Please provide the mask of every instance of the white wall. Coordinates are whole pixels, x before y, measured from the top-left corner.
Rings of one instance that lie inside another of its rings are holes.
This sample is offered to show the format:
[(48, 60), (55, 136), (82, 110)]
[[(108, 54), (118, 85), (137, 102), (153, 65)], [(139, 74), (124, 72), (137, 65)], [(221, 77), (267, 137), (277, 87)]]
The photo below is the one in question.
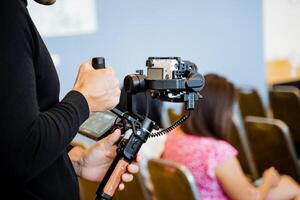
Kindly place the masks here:
[(134, 73), (136, 69), (145, 68), (145, 60), (150, 56), (180, 56), (184, 59), (191, 60), (197, 64), (201, 73), (215, 72), (224, 75), (238, 85), (251, 85), (257, 87), (265, 93), (265, 70), (263, 56), (262, 19), (262, 0), (228, 0), (224, 1), (214, 0), (166, 0), (162, 1), (158, 0), (147, 1), (143, 0), (117, 1), (97, 1), (98, 21), (98, 32), (94, 34), (82, 35), (68, 37), (44, 38), (51, 53), (60, 55), (60, 66), (58, 70), (61, 83), (61, 91), (62, 97), (72, 86), (80, 63), (94, 56), (105, 56), (108, 65), (112, 65), (116, 70), (121, 81), (126, 74)]
[(294, 67), (300, 64), (300, 0), (263, 0), (263, 9), (264, 49), (264, 56), (266, 61), (277, 59), (288, 59)]

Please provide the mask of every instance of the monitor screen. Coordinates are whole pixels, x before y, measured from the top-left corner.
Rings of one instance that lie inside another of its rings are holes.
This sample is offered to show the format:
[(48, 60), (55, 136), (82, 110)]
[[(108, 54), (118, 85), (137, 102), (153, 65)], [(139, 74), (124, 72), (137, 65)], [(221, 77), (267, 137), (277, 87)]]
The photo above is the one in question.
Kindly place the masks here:
[(78, 132), (90, 138), (94, 139), (98, 139), (110, 129), (117, 121), (118, 120), (116, 115), (109, 111), (104, 111), (106, 112), (95, 112), (91, 113), (89, 118), (81, 125)]

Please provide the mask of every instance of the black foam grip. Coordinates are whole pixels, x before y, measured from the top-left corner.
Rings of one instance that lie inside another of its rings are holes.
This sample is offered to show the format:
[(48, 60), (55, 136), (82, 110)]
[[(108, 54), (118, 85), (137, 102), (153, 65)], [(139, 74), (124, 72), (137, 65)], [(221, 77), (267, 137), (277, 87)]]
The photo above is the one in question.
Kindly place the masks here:
[(92, 65), (94, 69), (101, 69), (105, 68), (105, 58), (103, 57), (96, 57), (92, 58)]
[[(96, 57), (92, 58), (92, 67), (95, 69), (104, 69), (105, 67), (105, 58), (103, 57)], [(111, 111), (115, 113), (117, 115), (119, 114), (120, 116), (120, 111), (118, 109), (114, 108)]]

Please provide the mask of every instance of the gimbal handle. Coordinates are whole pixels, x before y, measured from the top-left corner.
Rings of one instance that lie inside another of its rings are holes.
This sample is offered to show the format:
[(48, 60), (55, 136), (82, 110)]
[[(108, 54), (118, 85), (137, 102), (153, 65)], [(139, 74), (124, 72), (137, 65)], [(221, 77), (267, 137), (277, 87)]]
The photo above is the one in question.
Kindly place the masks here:
[[(105, 67), (105, 58), (103, 57), (95, 57), (93, 58), (92, 59), (92, 67), (95, 69), (105, 69), (106, 65)], [(118, 116), (119, 116), (123, 113), (121, 111), (115, 108), (114, 108), (110, 111), (112, 112)]]
[[(111, 200), (117, 188), (121, 181), (121, 177), (126, 171), (129, 164), (129, 162), (123, 159), (116, 157), (113, 162), (109, 169), (98, 188), (96, 194), (96, 200)], [(104, 69), (105, 67), (105, 59), (102, 57), (94, 57), (92, 60), (92, 65), (94, 69)], [(123, 113), (119, 110), (115, 108), (114, 107), (111, 111), (117, 115), (119, 116), (121, 115), (122, 117)]]

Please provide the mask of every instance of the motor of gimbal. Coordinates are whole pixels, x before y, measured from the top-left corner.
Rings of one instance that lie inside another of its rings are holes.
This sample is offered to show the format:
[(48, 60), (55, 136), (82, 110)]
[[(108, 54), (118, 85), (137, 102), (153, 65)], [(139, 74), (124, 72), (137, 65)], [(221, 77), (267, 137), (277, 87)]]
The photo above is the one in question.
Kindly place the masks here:
[[(117, 146), (117, 155), (100, 184), (96, 193), (96, 200), (111, 200), (114, 193), (120, 183), (122, 174), (126, 172), (128, 166), (135, 158), (143, 143), (145, 143), (149, 137), (153, 137), (165, 134), (179, 125), (189, 117), (184, 115), (170, 127), (160, 131), (153, 132), (154, 128), (158, 130), (156, 123), (144, 115), (137, 113), (136, 108), (135, 95), (142, 92), (149, 93), (152, 98), (157, 98), (163, 101), (177, 102), (181, 102), (185, 103), (185, 109), (190, 110), (194, 109), (194, 103), (202, 97), (199, 93), (204, 86), (204, 77), (197, 72), (197, 68), (195, 64), (189, 61), (184, 61), (179, 57), (149, 57), (146, 62), (147, 70), (147, 75), (144, 75), (140, 69), (139, 73), (127, 75), (124, 80), (124, 87), (127, 97), (127, 111), (123, 112), (115, 108), (110, 111), (121, 119), (112, 127), (111, 131), (117, 128), (121, 129), (122, 133), (122, 137)], [(105, 63), (104, 58), (99, 57), (92, 59), (92, 64), (95, 69), (105, 68)]]
[(194, 108), (194, 102), (201, 98), (199, 93), (204, 86), (204, 77), (197, 72), (197, 66), (193, 63), (189, 61), (182, 61), (180, 57), (149, 57), (146, 62), (147, 70), (147, 76), (142, 74), (143, 73), (129, 75), (125, 77), (124, 82), (124, 88), (128, 94), (134, 94), (142, 92), (149, 91), (149, 92), (153, 98), (157, 98), (163, 101), (178, 102), (184, 102), (186, 109), (190, 110)]

